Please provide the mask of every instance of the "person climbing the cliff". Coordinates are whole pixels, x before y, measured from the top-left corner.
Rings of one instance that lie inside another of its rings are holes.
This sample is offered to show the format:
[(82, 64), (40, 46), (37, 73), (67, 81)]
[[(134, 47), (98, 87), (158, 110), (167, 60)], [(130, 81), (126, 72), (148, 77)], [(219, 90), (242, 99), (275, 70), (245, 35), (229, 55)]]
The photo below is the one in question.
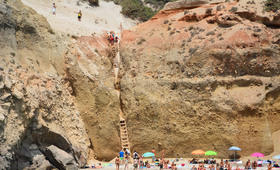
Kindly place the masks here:
[(119, 38), (116, 34), (115, 38), (114, 42), (115, 40), (115, 43), (118, 43), (119, 39)]
[(52, 11), (53, 15), (56, 15), (56, 6), (54, 2), (52, 6)]
[(82, 15), (81, 9), (78, 13), (78, 21), (82, 22), (81, 21)]
[(114, 45), (115, 35), (113, 31), (110, 32), (109, 40), (111, 45)]

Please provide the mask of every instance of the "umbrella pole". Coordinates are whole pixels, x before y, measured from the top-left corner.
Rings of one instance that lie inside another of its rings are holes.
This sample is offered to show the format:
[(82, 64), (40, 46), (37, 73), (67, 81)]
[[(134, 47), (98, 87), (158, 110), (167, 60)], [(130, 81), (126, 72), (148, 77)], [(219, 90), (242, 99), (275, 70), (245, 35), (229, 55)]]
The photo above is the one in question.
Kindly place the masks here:
[(234, 163), (235, 161), (235, 155), (236, 151), (234, 151)]

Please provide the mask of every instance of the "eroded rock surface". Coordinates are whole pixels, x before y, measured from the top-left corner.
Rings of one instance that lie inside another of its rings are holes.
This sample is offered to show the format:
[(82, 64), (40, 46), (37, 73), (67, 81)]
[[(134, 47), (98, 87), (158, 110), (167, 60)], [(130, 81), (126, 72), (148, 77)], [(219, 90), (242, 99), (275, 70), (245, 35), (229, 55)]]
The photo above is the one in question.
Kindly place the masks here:
[(45, 153), (46, 147), (53, 145), (63, 150), (72, 156), (77, 166), (82, 166), (87, 162), (89, 142), (84, 124), (79, 111), (75, 105), (73, 97), (70, 93), (71, 89), (62, 76), (64, 59), (63, 55), (66, 50), (68, 38), (64, 36), (65, 42), (61, 37), (53, 32), (44, 18), (25, 6), (18, 0), (12, 0), (10, 1), (0, 1), (0, 32), (1, 36), (0, 43), (0, 116), (0, 169), (9, 169), (40, 168), (54, 167), (50, 162), (46, 160)]
[[(274, 151), (271, 134), (280, 129), (278, 122), (280, 110), (279, 76), (280, 72), (280, 47), (278, 42), (280, 31), (276, 24), (268, 24), (261, 18), (271, 16), (269, 21), (273, 21), (273, 13), (265, 13), (261, 14), (257, 11), (251, 11), (255, 16), (259, 15), (263, 17), (248, 17), (240, 13), (243, 2), (232, 1), (228, 3), (208, 3), (203, 5), (175, 7), (162, 11), (151, 20), (123, 33), (121, 45), (121, 53), (123, 65), (121, 84), (121, 96), (123, 109), (126, 114), (131, 143), (134, 149), (144, 151), (150, 151), (153, 147), (159, 150), (165, 149), (168, 157), (189, 157), (193, 149), (216, 150), (221, 157), (230, 154), (225, 150), (234, 144), (242, 148), (241, 156), (247, 156), (257, 150), (268, 155)], [(247, 5), (258, 10), (260, 6), (255, 3)]]

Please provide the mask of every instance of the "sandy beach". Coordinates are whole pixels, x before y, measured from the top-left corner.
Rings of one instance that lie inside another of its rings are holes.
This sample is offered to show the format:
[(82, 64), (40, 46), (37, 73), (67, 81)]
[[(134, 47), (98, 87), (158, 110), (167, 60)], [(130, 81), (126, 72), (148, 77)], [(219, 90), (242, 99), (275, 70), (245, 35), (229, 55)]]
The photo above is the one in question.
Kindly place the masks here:
[[(188, 162), (192, 159), (188, 158), (183, 158), (179, 159), (176, 163), (175, 158), (169, 158), (171, 159), (166, 159), (169, 160), (171, 162), (175, 161), (175, 162), (177, 169), (181, 169), (190, 170), (193, 166), (198, 167), (198, 164), (191, 164)], [(91, 161), (90, 160), (89, 165), (98, 165), (100, 162), (102, 166), (102, 168), (82, 168), (85, 169), (90, 169), (88, 170), (97, 169), (112, 170), (116, 169), (115, 165), (113, 161), (109, 162), (101, 162), (95, 161)], [(244, 164), (245, 164), (247, 160), (243, 159), (242, 158), (241, 162), (231, 162), (232, 170), (236, 170), (237, 167), (244, 169)], [(160, 168), (153, 163), (151, 163), (151, 168), (137, 168), (140, 169), (144, 169), (159, 170)], [(263, 164), (263, 167), (259, 167), (255, 170), (267, 170), (267, 164)], [(129, 170), (135, 169), (133, 167), (133, 164), (129, 164)], [(120, 165), (120, 170), (122, 170), (124, 169), (124, 165)], [(220, 163), (221, 160), (220, 159), (216, 159), (217, 163)], [(209, 165), (205, 165), (206, 169), (209, 170)], [(150, 162), (152, 162), (152, 160), (150, 159), (144, 159), (147, 160)], [(273, 168), (273, 170), (275, 170), (280, 169), (280, 168)], [(252, 161), (256, 160), (258, 159), (249, 159)], [(279, 161), (275, 161), (278, 163), (279, 163)], [(171, 167), (168, 168), (171, 169)], [(199, 159), (202, 160), (204, 159)], [(169, 165), (170, 167), (170, 164)]]

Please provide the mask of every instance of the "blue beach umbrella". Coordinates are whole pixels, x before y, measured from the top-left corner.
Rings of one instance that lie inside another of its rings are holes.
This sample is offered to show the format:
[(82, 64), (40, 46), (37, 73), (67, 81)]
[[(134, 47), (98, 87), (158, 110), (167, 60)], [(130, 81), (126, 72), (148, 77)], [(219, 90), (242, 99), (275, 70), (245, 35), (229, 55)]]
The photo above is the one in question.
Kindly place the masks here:
[(234, 146), (231, 147), (227, 150), (234, 151), (234, 162), (235, 160), (236, 151), (240, 151), (242, 150), (238, 147)]
[(233, 146), (228, 149), (231, 151), (241, 151), (241, 149), (239, 147)]
[(142, 155), (142, 156), (146, 158), (149, 157), (154, 157), (155, 155), (155, 154), (151, 152), (147, 152)]
[(277, 156), (273, 156), (273, 159), (280, 159), (280, 155), (275, 155)]

